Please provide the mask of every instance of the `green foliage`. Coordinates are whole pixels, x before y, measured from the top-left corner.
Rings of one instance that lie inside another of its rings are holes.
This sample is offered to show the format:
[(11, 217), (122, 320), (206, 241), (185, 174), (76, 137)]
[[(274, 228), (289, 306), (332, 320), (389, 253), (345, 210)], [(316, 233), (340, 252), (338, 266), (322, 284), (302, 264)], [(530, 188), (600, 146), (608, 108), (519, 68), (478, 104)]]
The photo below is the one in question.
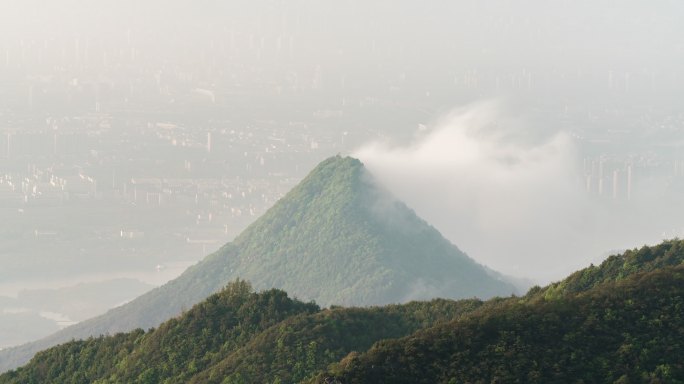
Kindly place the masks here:
[(509, 295), (516, 290), (510, 285), (489, 276), (486, 271), (442, 237), (440, 233), (421, 219), (411, 210), (378, 186), (360, 161), (351, 158), (333, 157), (321, 163), (296, 187), (234, 241), (238, 250), (232, 270), (234, 275), (248, 279), (258, 288), (278, 287), (306, 300), (313, 300), (326, 306), (333, 304), (354, 305), (375, 305), (438, 297), (463, 298), (476, 296), (486, 298), (498, 295)]
[(476, 300), (451, 301), (439, 300), (370, 308), (339, 308), (322, 310), (314, 304), (290, 299), (282, 290), (272, 290), (254, 294), (249, 283), (237, 280), (182, 315), (146, 332), (139, 330), (126, 334), (69, 342), (40, 353), (25, 367), (0, 376), (0, 383), (60, 383), (83, 382), (112, 383), (235, 383), (272, 382), (289, 383), (311, 378), (315, 373), (353, 350), (365, 350), (378, 340), (407, 335), (419, 329), (456, 318), (481, 306), (481, 302)]
[(293, 315), (311, 313), (320, 310), (315, 304), (309, 304), (290, 299), (284, 291), (272, 290), (259, 294), (253, 293), (249, 283), (237, 280), (181, 316), (168, 321), (156, 329), (145, 332), (138, 330), (129, 334), (119, 334), (113, 337), (92, 338), (85, 341), (73, 341), (40, 353), (32, 361), (29, 365), (3, 377), (11, 382), (53, 382), (57, 383), (98, 381), (103, 382), (149, 383), (170, 382), (186, 382), (191, 376), (214, 363), (221, 357), (239, 348), (265, 329)]
[(397, 305), (369, 308), (343, 308), (327, 309), (312, 315), (292, 317), (267, 330), (242, 348), (210, 369), (195, 376), (191, 382), (198, 383), (220, 382), (216, 379), (233, 373), (238, 373), (249, 382), (269, 382), (277, 380), (286, 383), (292, 383), (311, 378), (317, 372), (353, 351), (365, 350), (379, 340), (404, 336), (423, 328), (455, 319), (480, 307), (482, 302), (475, 300), (464, 300), (456, 302), (449, 300), (434, 300), (430, 302), (415, 302), (404, 305)]
[(619, 255), (610, 256), (599, 266), (591, 266), (576, 272), (560, 282), (554, 283), (544, 288), (535, 287), (530, 290), (524, 298), (529, 299), (542, 299), (550, 300), (588, 290), (601, 284), (620, 280), (637, 273), (651, 271), (668, 266), (674, 266), (684, 263), (684, 241), (673, 239), (652, 247), (645, 246), (640, 249), (631, 250)]
[(622, 382), (684, 383), (684, 343), (684, 264), (673, 267), (667, 267), (650, 272), (635, 273), (616, 282), (605, 283), (585, 292), (574, 295), (568, 294), (550, 301), (540, 300), (528, 302), (509, 300), (499, 306), (485, 307), (460, 320), (419, 331), (408, 337), (380, 342), (363, 354), (348, 357), (317, 376), (313, 382), (323, 383), (325, 378), (334, 377), (341, 383), (518, 383), (603, 383)]
[[(237, 280), (188, 311), (154, 329), (70, 342), (39, 353), (27, 366), (0, 376), (0, 383), (336, 383), (342, 384), (376, 382), (409, 383), (553, 383), (557, 382), (684, 383), (684, 343), (684, 266), (681, 262), (681, 242), (671, 241), (657, 246), (612, 257), (600, 266), (575, 273), (561, 283), (532, 289), (526, 297), (495, 298), (484, 302), (475, 299), (456, 301), (442, 299), (381, 307), (321, 309), (314, 304), (291, 299), (282, 291), (274, 289), (255, 294), (248, 282)], [(554, 288), (558, 294), (547, 299), (548, 288)]]

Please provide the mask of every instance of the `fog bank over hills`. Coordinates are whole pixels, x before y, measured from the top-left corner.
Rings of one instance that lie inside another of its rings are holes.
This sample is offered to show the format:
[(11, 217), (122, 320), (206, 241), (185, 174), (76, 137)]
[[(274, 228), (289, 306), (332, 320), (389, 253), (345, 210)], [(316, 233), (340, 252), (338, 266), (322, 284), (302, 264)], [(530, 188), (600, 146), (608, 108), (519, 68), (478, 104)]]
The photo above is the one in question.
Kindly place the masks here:
[(376, 142), (363, 146), (355, 153), (380, 180), (449, 238), (486, 265), (507, 274), (530, 277), (546, 283), (586, 264), (602, 260), (608, 251), (655, 243), (671, 235), (670, 229), (682, 227), (680, 220), (684, 210), (676, 192), (668, 188), (668, 178), (653, 176), (632, 187), (628, 201), (606, 203), (587, 193), (580, 157), (579, 140), (567, 132), (551, 127), (540, 127), (518, 115), (503, 103), (491, 101), (472, 104), (455, 110), (428, 127), (418, 130), (414, 141), (408, 145), (395, 145), (385, 142)]

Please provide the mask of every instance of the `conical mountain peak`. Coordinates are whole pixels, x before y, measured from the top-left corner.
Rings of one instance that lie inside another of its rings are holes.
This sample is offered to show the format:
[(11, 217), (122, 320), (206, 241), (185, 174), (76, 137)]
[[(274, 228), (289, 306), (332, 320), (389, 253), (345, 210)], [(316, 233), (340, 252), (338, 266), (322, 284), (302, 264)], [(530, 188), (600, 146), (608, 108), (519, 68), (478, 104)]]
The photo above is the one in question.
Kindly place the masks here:
[(13, 362), (22, 363), (35, 351), (70, 339), (156, 326), (163, 321), (191, 307), (237, 278), (248, 281), (258, 290), (273, 288), (283, 289), (298, 298), (307, 301), (313, 300), (320, 305), (375, 305), (438, 297), (455, 298), (506, 296), (515, 291), (513, 286), (498, 279), (448, 241), (436, 230), (380, 186), (358, 159), (336, 156), (322, 162), (294, 188), (232, 242), (227, 244), (170, 282), (136, 299), (101, 316), (65, 329), (42, 341), (25, 347), (16, 352)]
[(487, 297), (499, 294), (510, 294), (513, 290), (510, 286), (490, 277), (487, 272), (442, 237), (440, 233), (421, 219), (411, 210), (378, 185), (360, 161), (353, 158), (336, 156), (323, 161), (305, 179), (235, 241), (235, 245), (241, 248), (241, 254), (236, 261), (235, 268), (241, 278), (251, 280), (259, 288), (283, 288), (305, 299), (315, 300), (323, 305), (335, 304), (356, 305), (381, 304), (436, 296), (449, 297)]
[(261, 237), (272, 236), (281, 231), (286, 230), (307, 220), (316, 220), (316, 217), (349, 213), (359, 204), (362, 195), (366, 195), (371, 192), (372, 187), (367, 183), (368, 176), (363, 165), (359, 160), (349, 157), (336, 156), (323, 161), (283, 198), (276, 203), (268, 212), (247, 229), (235, 240), (236, 245), (252, 241), (254, 236)]

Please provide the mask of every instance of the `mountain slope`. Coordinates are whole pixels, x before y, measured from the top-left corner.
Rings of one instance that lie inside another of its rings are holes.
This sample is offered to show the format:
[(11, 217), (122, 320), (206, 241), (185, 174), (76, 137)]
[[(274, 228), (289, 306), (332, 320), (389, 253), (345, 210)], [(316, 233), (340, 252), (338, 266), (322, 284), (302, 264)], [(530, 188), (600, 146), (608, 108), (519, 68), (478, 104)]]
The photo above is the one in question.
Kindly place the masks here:
[(138, 330), (113, 336), (74, 341), (40, 352), (27, 366), (0, 376), (0, 383), (65, 383), (78, 382), (175, 383), (198, 382), (203, 383), (224, 382), (225, 377), (230, 382), (290, 382), (304, 379), (354, 350), (365, 350), (375, 342), (384, 338), (405, 336), (419, 329), (452, 319), (479, 307), (481, 302), (474, 300), (453, 301), (440, 299), (427, 302), (369, 308), (336, 308), (321, 311), (317, 306), (290, 299), (285, 292), (273, 289), (259, 293), (253, 293), (248, 283), (236, 281), (180, 316), (163, 323), (159, 328), (146, 332)]
[(317, 377), (315, 383), (470, 383), (566, 383), (628, 383), (633, 382), (684, 383), (684, 364), (680, 358), (684, 353), (684, 310), (684, 264), (629, 276), (617, 282), (599, 284), (586, 292), (531, 304), (509, 300), (503, 305), (474, 313), (468, 318), (424, 330), (404, 338), (379, 342), (363, 354), (350, 356)]
[(234, 241), (235, 246), (240, 248), (239, 256), (232, 267), (238, 275), (251, 280), (256, 287), (278, 287), (306, 300), (313, 299), (323, 305), (335, 304), (356, 305), (382, 304), (437, 296), (454, 298), (478, 296), (510, 295), (514, 290), (510, 285), (490, 277), (484, 269), (466, 256), (408, 208), (379, 187), (357, 159), (336, 157), (324, 161), (298, 186)]
[(307, 378), (353, 351), (361, 351), (366, 350), (377, 341), (405, 336), (418, 330), (461, 317), (477, 309), (482, 305), (481, 301), (474, 299), (456, 301), (436, 299), (428, 302), (412, 302), (408, 304), (366, 308), (335, 308), (307, 316), (293, 317), (268, 329), (245, 345), (212, 366), (194, 375), (188, 383), (220, 383), (238, 378), (246, 383), (270, 382), (293, 383)]
[[(684, 251), (681, 241), (669, 241), (654, 247), (647, 247), (609, 258), (604, 265), (586, 270), (604, 270), (587, 286), (568, 289), (558, 295), (496, 298), (483, 302), (475, 299), (455, 301), (441, 299), (380, 307), (320, 309), (314, 304), (291, 299), (282, 291), (273, 289), (257, 294), (243, 281), (236, 281), (183, 314), (148, 332), (138, 330), (125, 334), (70, 342), (39, 353), (27, 366), (0, 376), (0, 383), (84, 382), (107, 383), (250, 383), (254, 382), (275, 383), (422, 383), (503, 382), (556, 383), (631, 382), (684, 383), (684, 364), (680, 358), (684, 353), (684, 263), (678, 261)], [(628, 274), (620, 274), (616, 265), (630, 265)], [(577, 273), (564, 281), (566, 287), (574, 286)]]
[(361, 163), (355, 159), (336, 156), (322, 162), (297, 186), (237, 238), (189, 269), (176, 279), (134, 300), (99, 317), (77, 324), (38, 342), (0, 352), (0, 369), (5, 370), (23, 364), (37, 351), (67, 340), (154, 326), (190, 307), (237, 277), (248, 280), (258, 289), (280, 288), (303, 300), (313, 300), (325, 306), (333, 304), (356, 305), (384, 304), (437, 297), (452, 298), (506, 296), (514, 292), (514, 287), (494, 277), (441, 236), (439, 232), (421, 219), (411, 210), (377, 185)]
[(598, 266), (593, 265), (573, 273), (565, 279), (542, 288), (534, 287), (527, 292), (525, 299), (536, 299), (540, 298), (549, 299), (561, 297), (589, 290), (604, 283), (618, 281), (637, 273), (647, 272), (670, 266), (676, 266), (684, 263), (684, 240), (673, 239), (665, 241), (655, 246), (644, 246), (640, 249), (628, 250), (622, 254), (610, 256)]

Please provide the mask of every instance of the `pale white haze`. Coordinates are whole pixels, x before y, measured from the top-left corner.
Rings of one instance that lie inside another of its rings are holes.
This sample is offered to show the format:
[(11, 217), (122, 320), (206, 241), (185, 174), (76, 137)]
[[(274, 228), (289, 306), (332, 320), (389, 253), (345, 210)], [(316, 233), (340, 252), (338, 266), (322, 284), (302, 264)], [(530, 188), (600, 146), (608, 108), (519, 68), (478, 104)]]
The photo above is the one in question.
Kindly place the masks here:
[(546, 126), (546, 135), (540, 138), (533, 135), (535, 130), (524, 117), (512, 118), (516, 115), (499, 102), (479, 102), (456, 109), (427, 127), (422, 127), (409, 145), (394, 145), (380, 141), (365, 145), (354, 153), (395, 193), (464, 250), (488, 266), (506, 274), (529, 277), (541, 282), (548, 282), (592, 262), (600, 262), (607, 251), (622, 249), (659, 241), (669, 235), (663, 232), (668, 222), (674, 222), (672, 208), (681, 212), (681, 206), (664, 206), (655, 196), (665, 193), (657, 179), (650, 181), (650, 191), (633, 206), (620, 205), (606, 207), (586, 193), (577, 145), (569, 133)]
[(503, 274), (543, 284), (606, 258), (610, 253), (684, 235), (684, 0), (0, 0), (0, 349), (35, 340), (124, 303), (173, 278), (240, 234), (326, 158), (337, 154), (358, 156), (386, 187), (477, 262)]

